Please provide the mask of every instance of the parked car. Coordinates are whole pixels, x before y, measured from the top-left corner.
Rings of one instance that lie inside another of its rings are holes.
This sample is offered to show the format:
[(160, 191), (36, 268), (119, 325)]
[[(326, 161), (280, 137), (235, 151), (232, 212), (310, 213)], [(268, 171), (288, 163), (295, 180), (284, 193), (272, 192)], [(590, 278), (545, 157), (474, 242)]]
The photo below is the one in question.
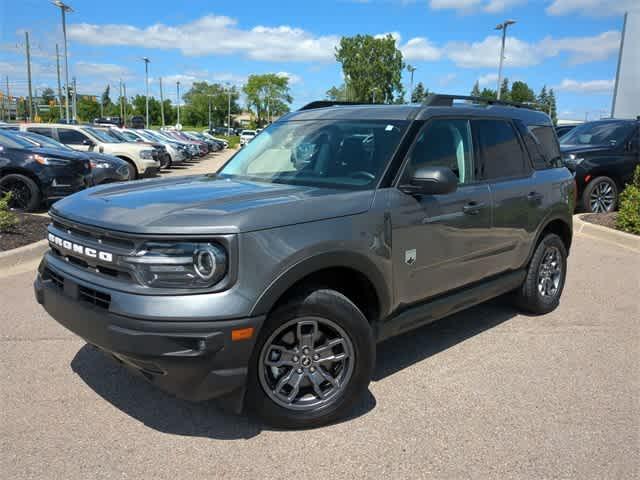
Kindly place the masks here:
[(114, 127), (110, 127), (106, 131), (120, 140), (124, 142), (131, 142), (146, 145), (154, 150), (154, 158), (157, 158), (160, 163), (160, 168), (168, 168), (171, 163), (171, 157), (166, 148), (165, 145), (156, 141), (150, 141), (134, 133), (137, 130), (129, 129), (121, 129)]
[(578, 126), (561, 138), (561, 147), (565, 164), (575, 175), (581, 207), (582, 211), (598, 213), (614, 211), (617, 207), (619, 194), (627, 183), (632, 180), (635, 168), (640, 162), (640, 122), (636, 120), (625, 120), (609, 119), (588, 122)]
[(243, 130), (240, 134), (240, 146), (242, 147), (249, 143), (256, 135), (256, 131), (254, 130)]
[(559, 138), (573, 130), (577, 125), (562, 125), (560, 126), (556, 126), (555, 128), (557, 137)]
[(37, 209), (43, 204), (51, 202), (84, 189), (90, 185), (91, 166), (89, 161), (84, 155), (77, 152), (55, 148), (36, 146), (31, 142), (18, 136), (16, 132), (4, 130), (0, 130), (0, 194), (11, 193), (10, 207), (17, 210), (30, 212)]
[(225, 140), (217, 137), (205, 131), (200, 133), (207, 138), (216, 142), (220, 145), (222, 149), (228, 148), (228, 141)]
[[(229, 161), (218, 174), (168, 179), (102, 188), (90, 194), (81, 193), (55, 204), (48, 237), (51, 248), (44, 256), (35, 283), (35, 297), (55, 320), (164, 390), (194, 401), (222, 397), (238, 412), (245, 404), (266, 420), (279, 426), (304, 427), (321, 425), (345, 415), (366, 391), (375, 367), (375, 343), (510, 291), (516, 305), (537, 315), (557, 308), (564, 286), (571, 240), (575, 185), (572, 175), (559, 161), (559, 148), (550, 118), (542, 112), (498, 104), (473, 105), (466, 96), (459, 105), (452, 96), (433, 96), (422, 105), (359, 105), (306, 108), (279, 119)], [(122, 215), (132, 204), (136, 214)]]
[(138, 129), (136, 130), (127, 130), (130, 132), (138, 136), (143, 141), (158, 143), (162, 145), (166, 150), (170, 158), (169, 159), (168, 168), (174, 165), (182, 164), (187, 158), (186, 149), (181, 147), (177, 142), (173, 142), (166, 140), (157, 138), (149, 133), (148, 130), (142, 129)]
[(27, 123), (20, 126), (21, 131), (29, 131), (50, 137), (76, 150), (85, 151), (95, 151), (99, 153), (103, 153), (117, 157), (127, 162), (130, 180), (143, 177), (152, 176), (160, 171), (160, 163), (154, 150), (146, 145), (121, 141), (101, 128), (89, 126), (73, 125)]
[(172, 163), (175, 164), (183, 162), (190, 159), (194, 154), (194, 150), (195, 150), (197, 154), (197, 149), (191, 149), (192, 145), (177, 139), (163, 135), (158, 131), (149, 129), (141, 130), (136, 130), (139, 132), (143, 132), (149, 139), (158, 141), (162, 143), (168, 144), (178, 151), (178, 155), (176, 157), (176, 161), (172, 159)]
[(136, 129), (142, 129), (146, 128), (146, 122), (145, 117), (141, 116), (132, 116), (130, 120), (130, 127)]
[[(128, 170), (127, 163), (119, 158), (94, 152), (87, 152), (83, 155), (90, 161), (91, 169), (91, 178), (90, 185), (93, 186), (110, 183), (128, 181)], [(15, 134), (39, 147), (57, 149), (69, 151), (81, 154), (67, 146), (49, 137), (30, 132), (17, 132)]]
[(192, 138), (204, 142), (208, 145), (209, 152), (216, 152), (222, 150), (223, 147), (222, 144), (215, 140), (204, 136), (201, 132), (193, 131), (187, 131), (183, 132)]
[(163, 132), (166, 135), (182, 141), (187, 142), (197, 147), (196, 154), (198, 156), (205, 156), (209, 151), (208, 145), (206, 143), (192, 138), (180, 131), (171, 129), (163, 130)]
[(122, 118), (118, 116), (113, 117), (103, 117), (95, 118), (92, 123), (96, 126), (117, 127), (122, 127), (123, 123)]
[(170, 141), (176, 142), (186, 147), (192, 160), (194, 158), (200, 156), (200, 145), (194, 142), (170, 134), (170, 130), (162, 129), (158, 131), (152, 130), (147, 130), (147, 132), (150, 132), (154, 135), (159, 136), (166, 139)]

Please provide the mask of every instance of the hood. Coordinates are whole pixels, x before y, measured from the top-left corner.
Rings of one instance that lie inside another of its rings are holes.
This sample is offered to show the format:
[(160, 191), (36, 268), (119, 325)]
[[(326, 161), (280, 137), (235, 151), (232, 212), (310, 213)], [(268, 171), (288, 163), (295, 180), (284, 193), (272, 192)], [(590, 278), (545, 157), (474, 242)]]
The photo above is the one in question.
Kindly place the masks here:
[(116, 231), (145, 234), (220, 234), (253, 231), (362, 213), (370, 207), (374, 191), (350, 191), (313, 187), (253, 182), (244, 180), (220, 178), (215, 175), (204, 175), (171, 179), (149, 180), (99, 187), (83, 191), (61, 200), (54, 204), (51, 210), (53, 214), (75, 222)]
[(49, 157), (56, 158), (66, 159), (81, 160), (87, 160), (88, 158), (85, 152), (75, 151), (71, 150), (54, 148), (42, 147), (30, 149), (34, 154), (38, 154)]
[(610, 150), (613, 148), (608, 145), (577, 145), (561, 144), (560, 147), (562, 154), (570, 154), (597, 153)]
[(86, 152), (86, 154), (92, 161), (108, 163), (117, 167), (128, 164), (127, 162), (119, 158), (114, 156), (96, 152), (95, 151)]

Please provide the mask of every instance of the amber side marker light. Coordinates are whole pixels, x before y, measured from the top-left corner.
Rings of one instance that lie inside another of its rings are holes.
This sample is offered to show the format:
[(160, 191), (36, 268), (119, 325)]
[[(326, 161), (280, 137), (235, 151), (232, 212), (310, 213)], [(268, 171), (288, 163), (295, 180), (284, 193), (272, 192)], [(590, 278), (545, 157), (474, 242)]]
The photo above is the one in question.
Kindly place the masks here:
[(239, 341), (246, 340), (250, 339), (253, 335), (254, 331), (254, 327), (246, 327), (248, 328), (236, 329), (232, 330), (231, 335), (232, 341)]

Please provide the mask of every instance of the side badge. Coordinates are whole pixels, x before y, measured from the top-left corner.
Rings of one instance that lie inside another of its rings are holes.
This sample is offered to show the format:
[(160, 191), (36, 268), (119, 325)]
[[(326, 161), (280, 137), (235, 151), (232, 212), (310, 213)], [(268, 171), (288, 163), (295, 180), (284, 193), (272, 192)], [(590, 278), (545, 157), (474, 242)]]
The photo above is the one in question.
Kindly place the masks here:
[(405, 253), (405, 263), (409, 265), (413, 265), (416, 261), (416, 249), (412, 249), (410, 250), (406, 250)]

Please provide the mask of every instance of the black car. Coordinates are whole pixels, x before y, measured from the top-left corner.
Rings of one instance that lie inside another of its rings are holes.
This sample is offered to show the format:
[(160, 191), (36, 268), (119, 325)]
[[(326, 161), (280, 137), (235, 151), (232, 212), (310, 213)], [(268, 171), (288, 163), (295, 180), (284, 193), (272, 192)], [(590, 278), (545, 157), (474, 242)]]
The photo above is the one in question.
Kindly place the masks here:
[[(119, 158), (91, 151), (82, 154), (91, 162), (91, 178), (90, 185), (92, 186), (116, 182), (120, 182), (129, 180), (129, 174), (127, 162)], [(76, 153), (81, 153), (49, 137), (31, 132), (16, 132), (16, 135), (32, 143), (36, 146), (48, 148), (55, 148)]]
[(632, 178), (636, 166), (640, 161), (639, 154), (640, 146), (639, 120), (608, 119), (590, 122), (580, 125), (561, 138), (561, 148), (565, 165), (574, 173), (578, 190), (579, 205), (584, 211), (597, 213), (614, 211), (617, 206), (619, 193)]
[(142, 116), (132, 116), (130, 120), (130, 128), (137, 129), (142, 129), (146, 128), (145, 118)]
[(81, 190), (90, 185), (91, 168), (90, 162), (84, 154), (77, 152), (36, 146), (30, 142), (9, 131), (0, 131), (0, 193), (12, 193), (11, 207), (17, 210), (30, 211), (37, 209), (42, 203), (56, 200)]
[(577, 125), (563, 125), (559, 126), (555, 127), (557, 137), (559, 138), (565, 135), (574, 129)]

